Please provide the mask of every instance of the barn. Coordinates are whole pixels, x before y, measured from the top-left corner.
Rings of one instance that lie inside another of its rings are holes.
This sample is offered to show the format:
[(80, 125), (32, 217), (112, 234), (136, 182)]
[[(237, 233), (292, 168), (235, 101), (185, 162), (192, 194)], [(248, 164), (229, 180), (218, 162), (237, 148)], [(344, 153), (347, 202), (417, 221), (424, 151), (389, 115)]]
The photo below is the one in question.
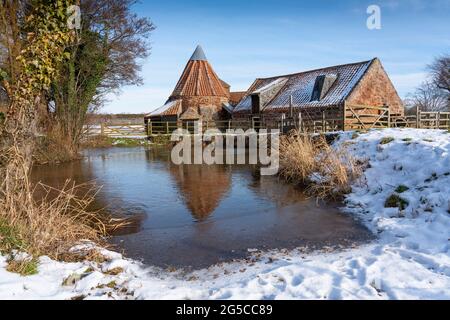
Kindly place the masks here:
[(390, 121), (390, 117), (395, 115), (402, 116), (404, 112), (404, 105), (378, 57), (371, 60), (329, 67), (287, 75), (256, 79), (246, 93), (244, 97), (233, 110), (233, 119), (242, 119), (264, 121), (277, 120), (289, 118), (294, 120), (300, 118), (306, 123), (323, 122), (323, 131), (328, 124), (327, 130), (336, 129), (344, 129), (348, 125), (354, 125), (359, 128), (366, 128), (378, 123), (385, 125)]

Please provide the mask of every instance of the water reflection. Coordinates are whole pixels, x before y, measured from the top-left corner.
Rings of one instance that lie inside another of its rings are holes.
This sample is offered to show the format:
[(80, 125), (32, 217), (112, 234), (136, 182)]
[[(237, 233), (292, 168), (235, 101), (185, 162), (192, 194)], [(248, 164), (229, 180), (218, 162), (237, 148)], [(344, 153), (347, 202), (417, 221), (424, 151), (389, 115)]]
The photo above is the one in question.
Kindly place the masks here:
[(38, 167), (33, 170), (33, 179), (58, 187), (62, 186), (68, 177), (80, 183), (94, 181), (103, 187), (97, 198), (95, 207), (105, 207), (112, 213), (124, 214), (135, 218), (135, 223), (111, 241), (124, 249), (128, 256), (143, 260), (147, 263), (162, 266), (172, 265), (197, 268), (223, 261), (246, 256), (248, 248), (292, 248), (305, 245), (318, 247), (337, 244), (347, 245), (367, 240), (369, 236), (368, 231), (349, 217), (340, 213), (335, 207), (306, 198), (300, 190), (281, 182), (275, 177), (259, 177), (254, 168), (247, 166), (207, 166), (191, 165), (175, 166), (170, 161), (170, 151), (158, 148), (146, 149), (142, 148), (128, 149), (113, 148), (109, 149), (86, 151), (84, 160), (55, 167)]
[(230, 188), (230, 170), (224, 166), (207, 166), (206, 168), (199, 165), (179, 165), (181, 166), (170, 165), (170, 172), (173, 176), (176, 182), (180, 194), (184, 199), (187, 207), (195, 219), (199, 221), (204, 221), (214, 212)]

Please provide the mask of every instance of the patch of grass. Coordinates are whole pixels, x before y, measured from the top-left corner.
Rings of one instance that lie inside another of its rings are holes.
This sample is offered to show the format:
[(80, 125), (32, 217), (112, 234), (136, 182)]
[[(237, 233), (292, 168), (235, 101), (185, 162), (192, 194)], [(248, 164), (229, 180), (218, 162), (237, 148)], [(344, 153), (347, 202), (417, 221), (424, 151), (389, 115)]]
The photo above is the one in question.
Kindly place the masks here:
[(107, 148), (112, 147), (112, 142), (110, 138), (103, 136), (93, 136), (95, 137), (90, 137), (82, 142), (81, 145), (84, 148)]
[(112, 269), (106, 272), (103, 272), (107, 275), (117, 276), (118, 275), (124, 272), (123, 268), (118, 267), (113, 269)]
[(406, 200), (402, 198), (397, 194), (392, 194), (392, 195), (388, 197), (385, 203), (385, 208), (398, 208), (401, 210), (405, 210), (409, 204), (410, 203)]
[(401, 140), (404, 142), (410, 142), (414, 139), (410, 138), (405, 138)]
[(0, 253), (8, 253), (12, 250), (25, 250), (27, 246), (21, 237), (18, 231), (15, 227), (10, 226), (5, 219), (0, 217)]
[(112, 138), (112, 146), (119, 147), (136, 147), (143, 146), (148, 144), (148, 141), (144, 139), (139, 139), (119, 138)]
[(159, 145), (169, 145), (171, 143), (170, 136), (166, 135), (159, 135), (157, 136), (152, 136), (151, 139), (152, 143)]
[(435, 141), (431, 139), (423, 139), (423, 141), (432, 143), (433, 142)]
[(360, 136), (358, 132), (354, 132), (351, 137), (352, 140), (356, 139)]
[(385, 137), (381, 139), (380, 144), (381, 145), (385, 145), (390, 143), (396, 140), (394, 139), (396, 138), (390, 137)]
[(404, 185), (401, 185), (397, 187), (395, 191), (395, 192), (399, 193), (403, 193), (409, 190), (410, 190), (410, 188)]
[(119, 138), (114, 138), (103, 136), (94, 136), (96, 137), (91, 137), (82, 143), (82, 148), (99, 148), (122, 147), (136, 147), (148, 145), (148, 141), (145, 139), (141, 139)]
[(36, 259), (32, 259), (28, 260), (24, 260), (20, 261), (12, 260), (8, 261), (8, 263), (6, 269), (9, 272), (15, 273), (19, 274), (23, 276), (29, 276), (34, 275), (38, 273), (38, 264)]

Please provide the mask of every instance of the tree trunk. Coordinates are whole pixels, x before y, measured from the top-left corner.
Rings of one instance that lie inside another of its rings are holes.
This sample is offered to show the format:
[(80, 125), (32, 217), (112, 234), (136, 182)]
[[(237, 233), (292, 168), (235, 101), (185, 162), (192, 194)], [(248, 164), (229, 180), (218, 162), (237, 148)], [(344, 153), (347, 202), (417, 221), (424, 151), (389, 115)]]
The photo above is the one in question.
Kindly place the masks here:
[(4, 129), (0, 136), (0, 175), (2, 178), (0, 199), (4, 200), (7, 207), (12, 206), (18, 194), (27, 194), (31, 196), (29, 192), (23, 193), (23, 191), (29, 191), (30, 185), (28, 182), (30, 170), (32, 165), (32, 158), (37, 130), (36, 107), (41, 99), (37, 97), (31, 101), (22, 102), (20, 105), (18, 101), (13, 101), (8, 109), (4, 125)]

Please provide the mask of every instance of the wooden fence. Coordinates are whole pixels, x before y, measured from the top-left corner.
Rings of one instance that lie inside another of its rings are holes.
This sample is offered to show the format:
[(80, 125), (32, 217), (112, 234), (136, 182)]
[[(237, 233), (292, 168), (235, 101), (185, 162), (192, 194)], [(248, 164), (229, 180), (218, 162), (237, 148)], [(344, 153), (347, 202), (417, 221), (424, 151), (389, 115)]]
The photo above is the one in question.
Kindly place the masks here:
[(391, 115), (388, 107), (381, 107), (345, 104), (345, 109), (303, 110), (294, 117), (287, 118), (283, 115), (277, 119), (272, 118), (256, 117), (249, 119), (239, 119), (211, 121), (180, 121), (150, 122), (146, 125), (134, 125), (130, 124), (116, 125), (102, 125), (85, 126), (85, 137), (102, 135), (114, 138), (142, 138), (160, 135), (171, 135), (176, 129), (184, 129), (191, 133), (198, 132), (204, 132), (209, 129), (216, 129), (221, 131), (241, 129), (245, 131), (249, 129), (259, 130), (264, 129), (278, 129), (284, 133), (294, 130), (319, 133), (324, 132), (377, 129), (395, 127), (402, 127), (432, 129), (450, 129), (450, 112), (422, 112), (418, 110), (416, 115), (401, 116)]
[(409, 115), (402, 117), (392, 117), (392, 127), (406, 127), (411, 128), (434, 129), (450, 129), (450, 112), (424, 112), (417, 109), (416, 115)]
[(336, 108), (324, 109), (319, 111), (315, 110), (311, 111), (307, 109), (301, 111), (298, 115), (298, 119), (286, 119), (287, 127), (291, 129), (299, 129), (302, 131), (319, 133), (326, 132), (356, 130), (368, 130), (376, 128), (389, 128), (391, 124), (390, 108), (383, 106), (384, 107), (344, 104), (344, 109)]
[(84, 128), (84, 137), (101, 136), (105, 136), (113, 138), (146, 138), (147, 134), (145, 129), (145, 125), (137, 125), (125, 124), (111, 125), (102, 124), (98, 125), (86, 125)]
[(192, 133), (201, 131), (203, 133), (210, 129), (216, 129), (222, 132), (226, 132), (226, 130), (234, 130), (241, 129), (245, 131), (249, 129), (261, 130), (262, 129), (273, 129), (281, 127), (281, 121), (268, 121), (260, 119), (242, 120), (235, 119), (231, 120), (200, 121), (156, 121), (148, 122), (147, 129), (148, 136), (161, 135), (169, 135), (178, 129), (183, 129)]

